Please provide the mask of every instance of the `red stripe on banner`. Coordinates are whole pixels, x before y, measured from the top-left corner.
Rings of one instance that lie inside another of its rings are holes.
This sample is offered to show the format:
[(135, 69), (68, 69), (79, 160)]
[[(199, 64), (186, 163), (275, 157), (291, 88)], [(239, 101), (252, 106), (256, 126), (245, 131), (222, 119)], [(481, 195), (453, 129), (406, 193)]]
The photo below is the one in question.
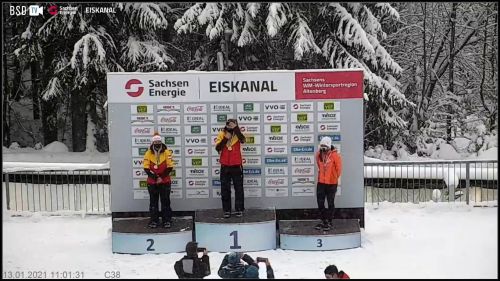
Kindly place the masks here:
[(295, 95), (297, 100), (306, 99), (340, 99), (363, 98), (363, 71), (358, 71), (321, 72), (295, 72), (295, 85), (296, 91)]

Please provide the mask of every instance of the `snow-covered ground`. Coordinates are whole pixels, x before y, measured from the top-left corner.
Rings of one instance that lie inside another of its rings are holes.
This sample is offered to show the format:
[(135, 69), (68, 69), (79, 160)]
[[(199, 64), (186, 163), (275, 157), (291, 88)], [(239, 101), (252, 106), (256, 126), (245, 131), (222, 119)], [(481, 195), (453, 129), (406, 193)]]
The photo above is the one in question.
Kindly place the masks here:
[[(323, 271), (328, 264), (336, 264), (354, 279), (365, 278), (498, 278), (498, 226), (497, 207), (489, 207), (477, 208), (459, 203), (429, 203), (413, 204), (389, 203), (385, 202), (378, 205), (367, 204), (365, 209), (366, 229), (362, 230), (362, 248), (338, 251), (313, 252), (282, 250), (274, 250), (250, 253), (254, 257), (260, 256), (269, 258), (275, 271), (276, 278), (324, 278)], [(173, 268), (174, 262), (182, 257), (183, 253), (152, 255), (135, 255), (113, 254), (111, 250), (111, 218), (99, 216), (76, 216), (48, 217), (35, 213), (29, 217), (9, 217), (4, 212), (3, 225), (3, 272), (16, 271), (84, 271), (84, 278), (103, 278), (106, 271), (120, 271), (120, 278), (177, 278)], [(212, 274), (207, 278), (218, 278), (217, 270), (224, 253), (210, 253)], [(261, 279), (265, 273), (261, 269)]]

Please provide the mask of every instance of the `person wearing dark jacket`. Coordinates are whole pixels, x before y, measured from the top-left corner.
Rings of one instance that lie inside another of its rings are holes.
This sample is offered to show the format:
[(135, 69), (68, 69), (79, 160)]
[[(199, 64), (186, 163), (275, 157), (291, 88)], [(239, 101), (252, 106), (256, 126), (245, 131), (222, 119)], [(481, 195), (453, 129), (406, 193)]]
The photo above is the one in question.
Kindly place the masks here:
[(180, 260), (175, 263), (174, 268), (177, 275), (179, 279), (202, 278), (211, 274), (210, 269), (209, 257), (206, 249), (204, 249), (202, 258), (198, 258), (198, 244), (195, 242), (188, 242), (186, 246), (186, 255)]
[(325, 268), (324, 272), (326, 279), (350, 279), (350, 277), (343, 271), (341, 270), (340, 272), (338, 269), (335, 265), (330, 265)]
[(173, 152), (164, 144), (162, 142), (161, 137), (156, 131), (152, 139), (152, 143), (144, 156), (143, 169), (148, 176), (147, 181), (147, 185), (150, 198), (149, 210), (151, 218), (148, 226), (151, 228), (156, 228), (160, 225), (159, 218), (160, 214), (158, 204), (159, 199), (161, 203), (161, 214), (163, 222), (163, 227), (170, 228), (171, 226), (172, 211), (170, 205), (171, 180), (170, 175), (174, 167), (174, 163), (172, 157)]
[[(250, 265), (246, 270), (244, 276), (245, 279), (259, 279), (259, 269), (258, 265)], [(257, 258), (257, 261), (264, 261), (266, 265), (267, 280), (268, 279), (274, 279), (274, 272), (272, 268), (268, 259), (266, 258)]]
[(218, 273), (219, 276), (224, 279), (239, 278), (244, 278), (245, 274), (247, 268), (253, 265), (258, 267), (257, 263), (252, 259), (249, 255), (236, 252), (232, 252), (225, 255), (223, 260), (219, 268)]

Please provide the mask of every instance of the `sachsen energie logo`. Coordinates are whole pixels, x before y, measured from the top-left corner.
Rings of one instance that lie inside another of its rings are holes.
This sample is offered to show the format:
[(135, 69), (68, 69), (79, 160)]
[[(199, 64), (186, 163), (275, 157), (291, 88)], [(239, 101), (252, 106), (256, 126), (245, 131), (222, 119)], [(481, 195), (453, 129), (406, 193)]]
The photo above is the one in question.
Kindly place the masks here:
[[(137, 90), (127, 91), (127, 94), (132, 97), (137, 97), (141, 95), (144, 91), (144, 87), (141, 86), (142, 84), (142, 82), (140, 80), (136, 79), (132, 79), (126, 82), (125, 89), (127, 90), (131, 90), (131, 86), (132, 87)], [(138, 85), (140, 85), (139, 86), (135, 86)]]

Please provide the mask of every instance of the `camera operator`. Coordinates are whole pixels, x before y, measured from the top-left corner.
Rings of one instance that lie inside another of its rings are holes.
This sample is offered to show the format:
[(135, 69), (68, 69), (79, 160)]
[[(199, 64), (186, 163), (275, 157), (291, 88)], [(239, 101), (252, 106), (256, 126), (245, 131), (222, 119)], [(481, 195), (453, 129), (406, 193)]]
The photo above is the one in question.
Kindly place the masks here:
[(269, 262), (267, 258), (257, 258), (257, 262), (251, 257), (247, 254), (240, 253), (234, 252), (230, 252), (232, 253), (226, 254), (218, 270), (218, 274), (222, 279), (241, 278), (248, 279), (259, 278), (259, 267), (258, 262), (265, 262), (267, 269), (267, 279), (274, 279), (274, 273)]
[[(206, 248), (198, 248), (198, 242), (188, 242), (186, 246), (186, 255), (181, 259), (175, 263), (174, 268), (179, 279), (200, 278), (210, 275), (210, 268), (209, 257)], [(199, 252), (203, 252), (201, 259), (198, 255)]]
[[(259, 279), (259, 269), (258, 265), (254, 264), (255, 265), (250, 265), (246, 270), (244, 276), (245, 279)], [(257, 257), (256, 261), (258, 262), (256, 263), (263, 262), (267, 265), (266, 266), (267, 279), (274, 279), (274, 272), (272, 268), (268, 258)]]

